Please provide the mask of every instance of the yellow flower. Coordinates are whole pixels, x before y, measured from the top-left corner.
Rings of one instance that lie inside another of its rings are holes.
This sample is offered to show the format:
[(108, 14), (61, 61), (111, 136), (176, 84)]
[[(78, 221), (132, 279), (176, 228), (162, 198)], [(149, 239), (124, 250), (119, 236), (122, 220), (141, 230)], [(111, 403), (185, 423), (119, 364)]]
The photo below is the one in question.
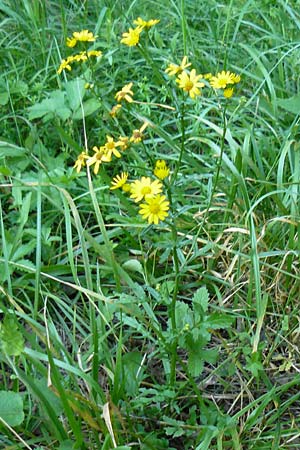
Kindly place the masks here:
[(223, 94), (225, 98), (231, 98), (233, 94), (234, 90), (232, 87), (227, 87), (229, 88), (224, 89)]
[[(95, 165), (94, 168), (94, 173), (97, 174), (99, 170), (99, 168), (102, 162), (104, 162), (104, 158), (103, 160), (105, 154), (104, 149), (103, 147), (97, 148), (99, 147), (94, 146), (93, 149), (95, 152), (94, 156), (90, 157), (86, 162), (87, 166)], [(111, 162), (106, 160), (105, 162)]]
[(150, 177), (143, 177), (139, 180), (135, 180), (132, 184), (131, 182), (131, 193), (130, 198), (133, 198), (135, 202), (140, 202), (143, 198), (147, 199), (146, 198), (152, 197), (158, 194), (162, 191), (162, 185), (160, 181), (156, 180), (152, 181)]
[(110, 162), (112, 157), (112, 155), (114, 155), (119, 158), (121, 157), (121, 153), (118, 151), (117, 147), (123, 145), (118, 141), (115, 142), (113, 138), (109, 136), (106, 136), (107, 141), (103, 147), (104, 154), (103, 159), (104, 162)]
[(122, 102), (120, 101), (125, 100), (130, 103), (133, 102), (132, 96), (134, 95), (132, 90), (131, 90), (133, 83), (131, 82), (123, 87), (121, 90), (116, 93), (115, 97), (117, 101), (118, 102)]
[(111, 185), (110, 189), (112, 190), (120, 188), (124, 188), (122, 187), (126, 184), (128, 177), (128, 172), (122, 172), (121, 174), (114, 177), (111, 183)]
[(66, 69), (70, 71), (71, 71), (72, 67), (71, 67), (70, 63), (73, 62), (73, 58), (68, 57), (67, 59), (63, 59), (57, 71), (58, 74), (61, 74), (62, 71)]
[(141, 26), (139, 26), (134, 29), (130, 28), (129, 27), (129, 31), (122, 34), (122, 38), (120, 42), (129, 46), (135, 46), (138, 44), (140, 36), (141, 31), (142, 33), (143, 27)]
[(78, 62), (86, 61), (88, 59), (87, 55), (85, 51), (83, 51), (78, 54), (76, 54), (71, 57), (73, 61)]
[(109, 113), (111, 117), (114, 117), (112, 118), (116, 117), (116, 116), (118, 112), (122, 107), (122, 105), (121, 104), (118, 104), (114, 105)]
[(153, 223), (157, 225), (161, 221), (165, 220), (168, 215), (169, 205), (169, 201), (167, 201), (165, 196), (161, 195), (159, 195), (152, 197), (145, 199), (145, 203), (141, 203), (139, 213), (143, 219), (147, 219), (149, 224)]
[(73, 34), (71, 38), (67, 38), (67, 46), (72, 48), (76, 46), (77, 42), (94, 42), (96, 37), (94, 36), (92, 32), (90, 32), (87, 30), (83, 30), (79, 32), (73, 32)]
[(202, 82), (197, 81), (202, 78), (202, 75), (197, 75), (195, 69), (192, 69), (189, 75), (186, 71), (185, 73), (185, 71), (180, 74), (176, 80), (176, 81), (179, 85), (179, 87), (183, 89), (186, 93), (187, 91), (189, 95), (192, 99), (196, 98), (194, 97), (202, 94), (199, 88), (202, 88), (205, 84)]
[(203, 75), (203, 78), (207, 80), (210, 80), (212, 77), (212, 73), (207, 73)]
[(102, 56), (102, 52), (97, 50), (89, 50), (87, 53), (88, 58), (93, 57), (98, 57)]
[(137, 19), (133, 21), (134, 24), (142, 27), (149, 28), (155, 25), (161, 21), (157, 19), (152, 19), (148, 21), (143, 20), (141, 17), (138, 17)]
[(118, 142), (120, 143), (120, 147), (122, 151), (126, 150), (128, 148), (129, 142), (129, 138), (125, 136), (120, 136)]
[(240, 82), (241, 78), (241, 76), (237, 74), (233, 73), (232, 72), (233, 77), (232, 78), (234, 82), (234, 84), (236, 84)]
[(75, 47), (77, 43), (77, 40), (73, 37), (71, 38), (67, 38), (66, 45), (71, 48)]
[(78, 157), (74, 165), (74, 167), (78, 174), (81, 170), (81, 168), (85, 166), (85, 160), (89, 158), (88, 154), (84, 151), (78, 156)]
[(134, 130), (132, 135), (129, 142), (138, 143), (142, 141), (144, 137), (143, 132), (149, 124), (147, 123), (149, 122), (145, 122), (138, 131), (138, 129), (136, 129)]
[(163, 160), (157, 160), (155, 166), (155, 167), (153, 172), (156, 177), (162, 180), (168, 177), (170, 172), (170, 170), (167, 166), (165, 161)]
[(184, 56), (180, 65), (172, 64), (174, 63), (169, 64), (169, 65), (165, 71), (169, 76), (176, 75), (183, 72), (184, 70), (190, 66), (191, 66), (191, 63), (187, 63), (187, 56)]
[(210, 84), (213, 88), (218, 89), (225, 89), (228, 85), (235, 84), (236, 80), (235, 82), (236, 77), (239, 77), (235, 74), (230, 72), (231, 71), (226, 71), (225, 73), (224, 69), (222, 72), (218, 72), (216, 76), (212, 76), (210, 80)]

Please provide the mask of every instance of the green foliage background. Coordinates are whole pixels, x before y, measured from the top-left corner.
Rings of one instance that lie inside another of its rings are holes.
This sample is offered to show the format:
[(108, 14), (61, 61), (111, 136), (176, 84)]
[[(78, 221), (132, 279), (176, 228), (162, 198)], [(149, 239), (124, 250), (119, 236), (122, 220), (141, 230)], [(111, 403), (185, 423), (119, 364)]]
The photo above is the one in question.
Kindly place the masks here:
[[(206, 1), (59, 1), (1, 0), (0, 5), (0, 241), (0, 448), (68, 449), (291, 449), (300, 448), (299, 431), (299, 189), (300, 172), (299, 155), (299, 56), (300, 2), (280, 0)], [(174, 174), (182, 147), (184, 151), (172, 193), (176, 214), (155, 229), (137, 217), (137, 208), (122, 194), (109, 191), (110, 179), (122, 170), (150, 177), (155, 159), (166, 159)], [(183, 114), (181, 93), (164, 72), (169, 62), (179, 63), (185, 54), (199, 73), (216, 73), (224, 69), (241, 74), (242, 79), (235, 96), (226, 103), (207, 89), (197, 101), (186, 100)], [(101, 144), (107, 135), (139, 128), (144, 117), (152, 121), (145, 142), (89, 180), (84, 170), (78, 175), (72, 167), (87, 138), (89, 147)], [(104, 55), (92, 68), (79, 66), (70, 73), (56, 74), (61, 61), (68, 53), (66, 37), (85, 28), (97, 35), (97, 47)], [(160, 23), (150, 30), (142, 52), (120, 44), (120, 38), (137, 17), (160, 19)], [(120, 118), (112, 119), (109, 114), (117, 91), (133, 80), (136, 100), (142, 103), (126, 107)], [(95, 84), (94, 89), (84, 90), (85, 80)], [(176, 108), (174, 112), (157, 104)]]

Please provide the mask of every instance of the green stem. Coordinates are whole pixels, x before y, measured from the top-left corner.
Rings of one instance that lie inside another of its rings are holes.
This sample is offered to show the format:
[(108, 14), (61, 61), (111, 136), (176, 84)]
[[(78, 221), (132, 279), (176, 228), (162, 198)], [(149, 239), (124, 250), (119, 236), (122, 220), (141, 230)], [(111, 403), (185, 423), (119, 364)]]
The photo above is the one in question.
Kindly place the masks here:
[(172, 336), (172, 341), (170, 349), (171, 357), (170, 380), (170, 386), (174, 386), (176, 379), (177, 350), (178, 340), (176, 320), (176, 305), (179, 288), (180, 271), (179, 270), (179, 263), (177, 251), (177, 230), (175, 225), (173, 223), (172, 227), (173, 247), (173, 258), (175, 274), (175, 283), (173, 291), (172, 299), (169, 312), (169, 316), (171, 320)]
[(182, 160), (185, 148), (185, 123), (184, 119), (185, 113), (185, 101), (183, 101), (181, 107), (180, 123), (181, 129), (181, 143), (179, 156), (173, 175), (171, 183), (173, 185), (176, 181), (179, 169), (181, 165)]

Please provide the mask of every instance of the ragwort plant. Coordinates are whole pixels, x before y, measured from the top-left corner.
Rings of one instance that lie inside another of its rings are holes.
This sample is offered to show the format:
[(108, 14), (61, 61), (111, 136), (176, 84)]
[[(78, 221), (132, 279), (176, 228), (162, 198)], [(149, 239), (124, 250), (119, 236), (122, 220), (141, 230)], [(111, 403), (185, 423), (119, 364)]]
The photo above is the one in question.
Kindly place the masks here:
[[(157, 275), (153, 272), (152, 280), (146, 281), (150, 288), (155, 290), (155, 308), (151, 314), (155, 320), (151, 327), (155, 337), (161, 341), (160, 348), (154, 351), (162, 360), (164, 369), (166, 386), (173, 392), (177, 382), (178, 364), (182, 367), (186, 377), (192, 381), (198, 396), (198, 389), (192, 380), (202, 374), (204, 362), (215, 363), (218, 356), (216, 349), (206, 348), (211, 339), (211, 330), (226, 329), (231, 323), (233, 318), (209, 311), (208, 302), (209, 296), (205, 287), (199, 289), (192, 299), (191, 306), (178, 299), (181, 283), (180, 241), (177, 224), (181, 215), (180, 210), (185, 208), (176, 197), (182, 162), (185, 151), (187, 111), (191, 112), (193, 101), (201, 97), (203, 88), (214, 95), (218, 95), (219, 104), (225, 118), (226, 102), (233, 96), (235, 86), (240, 82), (240, 75), (224, 70), (213, 75), (209, 73), (203, 75), (197, 73), (185, 55), (179, 64), (171, 63), (165, 68), (157, 66), (152, 59), (146, 43), (143, 43), (143, 35), (148, 36), (149, 30), (160, 21), (155, 19), (148, 21), (139, 18), (134, 22), (137, 26), (122, 34), (121, 44), (136, 48), (155, 71), (163, 82), (168, 93), (164, 104), (154, 105), (180, 115), (181, 144), (177, 161), (168, 162), (164, 159), (154, 160), (147, 144), (147, 133), (164, 137), (164, 133), (155, 123), (150, 113), (146, 118), (138, 109), (139, 105), (153, 106), (151, 102), (136, 101), (134, 89), (137, 80), (131, 80), (112, 96), (116, 102), (108, 113), (112, 119), (112, 129), (103, 142), (92, 147), (93, 155), (90, 150), (88, 139), (89, 133), (84, 122), (84, 135), (85, 147), (73, 165), (78, 174), (86, 168), (90, 191), (101, 231), (105, 237), (105, 221), (97, 204), (90, 170), (105, 183), (110, 175), (111, 180), (110, 191), (120, 190), (120, 207), (123, 215), (128, 208), (128, 201), (124, 201), (126, 197), (140, 207), (132, 205), (129, 212), (136, 211), (149, 226), (140, 225), (143, 231), (138, 233), (137, 237), (144, 255), (144, 236), (147, 231), (147, 246), (152, 246), (153, 227), (158, 226), (159, 235), (165, 234), (163, 241), (168, 244), (162, 248), (159, 241), (156, 244), (157, 251), (164, 250), (166, 260), (171, 259), (174, 270), (173, 280), (162, 287), (153, 283)], [(92, 50), (83, 50), (80, 54), (72, 55), (62, 60), (58, 72), (72, 71), (71, 62), (87, 62)], [(68, 39), (67, 45), (73, 48), (80, 42), (95, 42), (96, 38), (87, 30), (73, 33), (73, 37)], [(121, 290), (122, 273), (114, 262), (115, 256), (111, 251), (110, 259), (117, 290)], [(123, 264), (123, 268), (139, 272), (145, 276), (146, 272), (138, 260), (131, 260)], [(154, 312), (157, 307), (165, 309), (167, 316), (166, 328), (160, 325)], [(97, 78), (85, 85), (97, 93)], [(133, 118), (144, 120), (136, 129), (130, 123)], [(187, 352), (188, 358), (186, 363), (179, 355), (180, 350)], [(112, 395), (114, 403), (122, 401), (122, 394)], [(184, 434), (184, 429), (179, 432), (176, 425), (171, 435)], [(238, 444), (236, 433), (231, 432), (229, 427), (236, 448)], [(114, 169), (122, 164), (122, 172), (116, 173)], [(124, 314), (120, 321), (125, 325), (128, 321)], [(125, 294), (121, 294), (119, 304), (120, 308)], [(119, 135), (119, 129), (128, 131)], [(226, 133), (226, 124), (224, 119), (223, 128)], [(138, 164), (134, 164), (134, 158), (138, 158)], [(216, 187), (218, 180), (218, 173), (215, 182)], [(222, 152), (225, 147), (223, 138)], [(123, 124), (124, 115), (127, 123)], [(179, 91), (175, 92), (177, 83)], [(84, 102), (81, 106), (84, 112)], [(108, 249), (110, 243), (106, 240)]]

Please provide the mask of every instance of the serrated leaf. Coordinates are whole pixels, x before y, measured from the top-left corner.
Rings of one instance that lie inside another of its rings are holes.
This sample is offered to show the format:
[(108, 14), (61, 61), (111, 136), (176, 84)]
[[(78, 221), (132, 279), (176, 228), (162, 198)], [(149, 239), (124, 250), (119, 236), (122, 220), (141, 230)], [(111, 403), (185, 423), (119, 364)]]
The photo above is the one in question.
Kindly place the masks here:
[(193, 313), (191, 309), (188, 305), (189, 304), (179, 301), (176, 304), (175, 316), (176, 320), (176, 325), (179, 330), (185, 328), (188, 324), (191, 328), (193, 325)]
[(95, 98), (91, 98), (89, 99), (83, 103), (83, 112), (81, 107), (77, 109), (77, 111), (72, 115), (73, 120), (82, 120), (83, 116), (86, 117), (90, 115), (100, 108), (101, 104), (101, 102)]
[(190, 351), (188, 357), (188, 369), (192, 377), (197, 377), (202, 373), (204, 365), (204, 362), (201, 356), (201, 352), (196, 352)]
[(234, 319), (232, 316), (224, 314), (224, 313), (213, 313), (208, 317), (207, 318), (206, 325), (208, 328), (215, 329), (225, 329), (230, 327), (231, 326)]
[(0, 347), (3, 352), (4, 353), (9, 356), (19, 356), (23, 352), (24, 348), (24, 339), (22, 333), (20, 332), (16, 318), (11, 314), (7, 314), (4, 318), (3, 322), (0, 325)]
[(218, 356), (219, 353), (217, 348), (212, 348), (214, 349), (207, 349), (203, 350), (202, 356), (204, 361), (209, 363), (211, 364), (215, 364), (217, 360)]
[(15, 262), (18, 264), (18, 270), (28, 272), (26, 269), (31, 269), (30, 272), (32, 272), (32, 270), (36, 271), (36, 265), (31, 261), (27, 259), (21, 259)]
[(32, 253), (32, 251), (36, 248), (36, 244), (35, 241), (32, 240), (26, 244), (21, 245), (17, 248), (15, 252), (12, 256), (13, 261), (15, 261), (15, 262), (21, 259), (23, 259), (24, 256), (27, 256)]
[(55, 116), (59, 116), (63, 121), (70, 117), (71, 113), (70, 109), (66, 106), (65, 101), (65, 93), (61, 91), (57, 90), (52, 92), (48, 98), (28, 108), (29, 112), (29, 119), (31, 120), (44, 117), (46, 121)]
[(20, 425), (23, 422), (24, 418), (23, 404), (23, 400), (20, 394), (14, 392), (6, 391), (0, 391), (0, 416), (6, 423), (12, 427)]
[(21, 94), (22, 96), (26, 96), (28, 92), (28, 84), (21, 80), (18, 80), (12, 84), (9, 88), (11, 94)]
[(208, 310), (209, 295), (208, 291), (206, 287), (200, 287), (195, 293), (193, 297), (193, 302), (194, 308), (197, 308), (198, 305), (200, 305), (204, 313), (205, 312)]
[(122, 267), (126, 270), (133, 272), (138, 272), (142, 274), (144, 273), (143, 267), (139, 260), (135, 259), (131, 259), (123, 263)]

